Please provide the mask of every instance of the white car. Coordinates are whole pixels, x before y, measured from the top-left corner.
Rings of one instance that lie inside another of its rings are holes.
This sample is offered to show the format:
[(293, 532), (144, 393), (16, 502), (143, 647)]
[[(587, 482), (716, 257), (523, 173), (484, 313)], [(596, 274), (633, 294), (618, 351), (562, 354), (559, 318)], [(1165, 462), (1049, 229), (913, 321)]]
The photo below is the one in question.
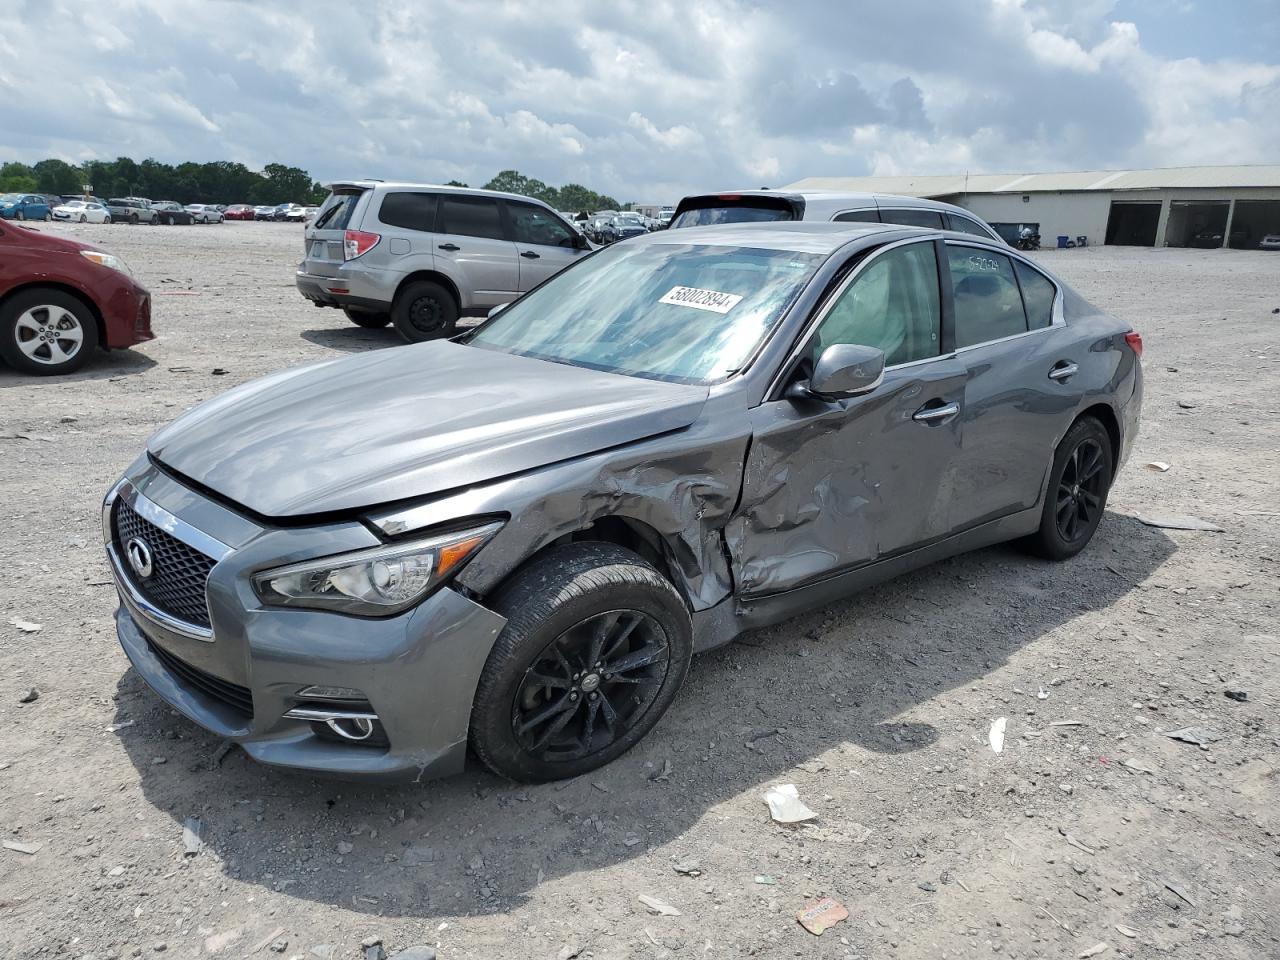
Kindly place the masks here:
[(107, 208), (102, 204), (94, 201), (78, 200), (72, 200), (53, 208), (51, 212), (54, 219), (71, 222), (109, 223), (111, 218)]
[(194, 223), (220, 223), (224, 222), (223, 212), (213, 205), (201, 204), (189, 204), (185, 206), (185, 210), (192, 215)]
[[(1273, 250), (1280, 251), (1280, 233), (1272, 233), (1264, 236), (1259, 243), (1259, 247), (1264, 250)], [(57, 215), (55, 210), (55, 216)]]

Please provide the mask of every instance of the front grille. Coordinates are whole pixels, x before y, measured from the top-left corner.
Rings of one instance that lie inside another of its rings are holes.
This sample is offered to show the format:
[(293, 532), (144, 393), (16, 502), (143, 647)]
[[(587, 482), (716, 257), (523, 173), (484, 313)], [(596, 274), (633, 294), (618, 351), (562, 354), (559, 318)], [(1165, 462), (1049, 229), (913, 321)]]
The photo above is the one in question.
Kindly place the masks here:
[(200, 692), (227, 705), (249, 718), (253, 717), (253, 706), (251, 690), (217, 677), (187, 663), (155, 644), (148, 641), (150, 649), (164, 665), (171, 672)]
[[(179, 540), (141, 516), (128, 504), (122, 500), (117, 502), (114, 521), (117, 551), (124, 571), (138, 591), (161, 610), (183, 621), (205, 628), (211, 627), (206, 601), (206, 586), (208, 575), (216, 560)], [(130, 565), (126, 545), (135, 537), (144, 540), (152, 555), (153, 573), (144, 580), (136, 576)]]

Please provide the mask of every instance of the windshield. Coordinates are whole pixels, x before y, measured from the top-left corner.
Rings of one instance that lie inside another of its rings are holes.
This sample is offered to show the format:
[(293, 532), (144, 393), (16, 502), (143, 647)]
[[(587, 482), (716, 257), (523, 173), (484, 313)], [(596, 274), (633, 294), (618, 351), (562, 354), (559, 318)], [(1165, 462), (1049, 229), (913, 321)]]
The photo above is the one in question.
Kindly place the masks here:
[(653, 244), (648, 246), (609, 248), (579, 262), (519, 300), (478, 329), (469, 342), (479, 347), (621, 374), (686, 383), (711, 383), (742, 369), (823, 260), (823, 255), (751, 248), (702, 245)]

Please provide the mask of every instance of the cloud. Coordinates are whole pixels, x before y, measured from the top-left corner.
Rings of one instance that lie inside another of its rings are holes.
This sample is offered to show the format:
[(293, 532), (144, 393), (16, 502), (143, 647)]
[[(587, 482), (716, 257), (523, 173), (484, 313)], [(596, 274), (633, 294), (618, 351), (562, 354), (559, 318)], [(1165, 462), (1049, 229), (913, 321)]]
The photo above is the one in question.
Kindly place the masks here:
[(259, 167), (273, 160), (303, 167), (320, 179), (357, 175), (482, 183), (500, 169), (513, 168), (549, 183), (580, 182), (624, 200), (673, 200), (686, 192), (787, 182), (809, 175), (1035, 170), (1273, 161), (1280, 148), (1280, 58), (1165, 58), (1143, 45), (1142, 18), (1160, 16), (1160, 6), (1100, 0), (971, 0), (962, 4), (894, 0), (848, 5), (840, 0), (786, 5), (744, 0), (627, 0), (554, 4), (405, 0), (312, 0), (303, 7), (282, 0), (127, 0), (104, 15), (99, 0), (9, 0), (0, 17), (0, 160), (148, 156), (168, 161), (230, 159)]

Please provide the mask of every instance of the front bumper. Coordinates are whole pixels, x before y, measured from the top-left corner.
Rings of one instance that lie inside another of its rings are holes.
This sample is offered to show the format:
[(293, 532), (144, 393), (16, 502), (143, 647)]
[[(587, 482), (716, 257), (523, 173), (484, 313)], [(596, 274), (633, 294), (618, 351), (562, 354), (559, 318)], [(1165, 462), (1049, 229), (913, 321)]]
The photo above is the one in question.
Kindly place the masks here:
[[(446, 585), (414, 608), (392, 618), (366, 619), (327, 612), (267, 607), (258, 600), (248, 579), (256, 570), (379, 543), (365, 525), (352, 521), (301, 529), (264, 527), (202, 497), (140, 459), (112, 494), (145, 503), (151, 517), (172, 517), (163, 528), (221, 556), (209, 572), (206, 593), (210, 626), (206, 635), (167, 618), (140, 594), (115, 544), (107, 544), (121, 602), (116, 618), (118, 639), (138, 674), (171, 706), (210, 732), (238, 743), (253, 758), (267, 764), (317, 774), (353, 778), (393, 779), (441, 777), (462, 770), (472, 699), (480, 671), (505, 620)], [(336, 709), (375, 713), (380, 727), (376, 745), (344, 741), (328, 733), (322, 722), (286, 716), (291, 711)], [(351, 687), (366, 698), (356, 703), (302, 694), (309, 687)], [(209, 541), (225, 549), (209, 550)]]

